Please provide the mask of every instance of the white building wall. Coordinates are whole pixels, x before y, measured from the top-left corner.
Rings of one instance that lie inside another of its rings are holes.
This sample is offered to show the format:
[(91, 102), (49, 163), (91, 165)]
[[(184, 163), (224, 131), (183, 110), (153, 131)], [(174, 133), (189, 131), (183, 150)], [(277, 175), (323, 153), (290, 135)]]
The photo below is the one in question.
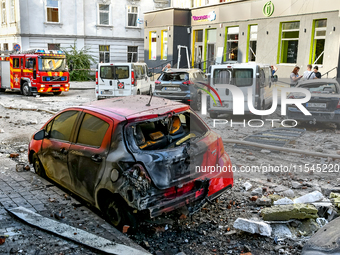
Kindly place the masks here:
[[(4, 43), (9, 43), (9, 50), (12, 50), (14, 43), (20, 43), (22, 50), (37, 48), (47, 48), (49, 43), (60, 44), (61, 48), (66, 48), (75, 43), (78, 49), (87, 48), (94, 58), (98, 61), (99, 55), (99, 45), (110, 45), (110, 61), (127, 61), (127, 52), (128, 46), (138, 46), (138, 60), (143, 62), (144, 54), (143, 32), (144, 28), (143, 15), (144, 12), (153, 10), (160, 6), (159, 0), (59, 0), (59, 22), (55, 23), (47, 22), (47, 15), (46, 8), (47, 0), (15, 0), (16, 6), (16, 22), (9, 24), (2, 24), (0, 27), (0, 43), (2, 48)], [(127, 27), (127, 5), (138, 6), (138, 18), (142, 19), (138, 28), (133, 28)], [(110, 4), (110, 21), (109, 25), (99, 25), (99, 14), (98, 10), (99, 4)], [(7, 14), (8, 20), (10, 14), (9, 6), (10, 0), (6, 0)], [(162, 0), (160, 4), (166, 8), (169, 4), (169, 0)], [(0, 21), (1, 19), (1, 8), (0, 10)]]

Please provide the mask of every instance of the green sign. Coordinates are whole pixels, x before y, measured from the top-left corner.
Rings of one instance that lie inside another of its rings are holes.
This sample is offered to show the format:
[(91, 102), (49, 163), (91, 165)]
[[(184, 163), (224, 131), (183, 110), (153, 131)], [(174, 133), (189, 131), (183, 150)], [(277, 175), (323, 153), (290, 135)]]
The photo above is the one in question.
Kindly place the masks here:
[(269, 17), (273, 14), (274, 10), (274, 4), (270, 1), (266, 3), (263, 8), (263, 13), (265, 16)]

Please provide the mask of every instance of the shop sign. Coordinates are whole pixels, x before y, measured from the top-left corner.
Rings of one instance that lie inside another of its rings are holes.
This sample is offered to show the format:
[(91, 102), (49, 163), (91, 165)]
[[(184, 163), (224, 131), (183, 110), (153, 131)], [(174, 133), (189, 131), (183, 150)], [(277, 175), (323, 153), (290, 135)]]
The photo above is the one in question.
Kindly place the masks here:
[(263, 13), (265, 16), (269, 17), (273, 14), (274, 10), (274, 4), (270, 1), (266, 3), (263, 8)]
[(216, 15), (215, 11), (213, 11), (211, 12), (206, 15), (196, 16), (192, 16), (193, 20), (196, 21), (200, 22), (203, 21), (212, 21), (216, 20)]

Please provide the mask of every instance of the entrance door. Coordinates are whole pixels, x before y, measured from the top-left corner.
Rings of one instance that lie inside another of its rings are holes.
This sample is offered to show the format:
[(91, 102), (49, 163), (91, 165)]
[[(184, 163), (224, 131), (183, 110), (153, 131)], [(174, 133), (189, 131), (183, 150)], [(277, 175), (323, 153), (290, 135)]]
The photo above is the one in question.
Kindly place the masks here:
[(203, 69), (202, 60), (203, 47), (202, 43), (195, 43), (195, 54), (194, 58), (195, 62), (195, 68)]
[(215, 43), (208, 43), (207, 46), (207, 68), (208, 70), (209, 66), (215, 64)]

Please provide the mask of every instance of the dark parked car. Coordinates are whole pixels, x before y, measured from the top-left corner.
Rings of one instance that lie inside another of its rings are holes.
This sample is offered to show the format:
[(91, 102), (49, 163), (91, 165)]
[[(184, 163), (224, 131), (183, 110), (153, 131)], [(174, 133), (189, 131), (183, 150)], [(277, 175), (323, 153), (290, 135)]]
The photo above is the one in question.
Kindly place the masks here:
[(190, 103), (191, 107), (195, 110), (201, 110), (201, 92), (200, 88), (204, 88), (204, 85), (199, 83), (207, 83), (204, 73), (199, 69), (169, 69), (161, 74), (155, 82), (155, 86), (154, 95), (158, 97), (162, 97), (167, 99), (181, 101), (185, 103)]
[[(299, 82), (296, 87), (307, 89), (311, 92), (311, 98), (308, 103), (303, 104), (306, 108), (312, 115), (305, 115), (294, 105), (287, 105), (287, 118), (297, 120), (303, 122), (308, 122), (312, 124), (316, 124), (318, 122), (322, 122), (335, 123), (339, 129), (340, 125), (340, 87), (338, 82), (334, 79), (315, 79)], [(287, 98), (294, 98), (305, 97), (305, 95), (300, 93), (290, 93)]]
[(29, 160), (33, 165), (37, 174), (48, 177), (71, 191), (101, 210), (105, 214), (112, 224), (120, 228), (125, 224), (136, 227), (136, 215), (154, 217), (186, 205), (191, 205), (191, 211), (221, 194), (233, 185), (233, 176), (231, 171), (207, 171), (207, 167), (218, 167), (226, 169), (231, 166), (230, 158), (225, 151), (221, 137), (211, 130), (186, 104), (155, 97), (150, 101), (150, 96), (129, 96), (98, 101), (82, 106), (65, 109), (49, 120), (33, 137), (29, 145)]

